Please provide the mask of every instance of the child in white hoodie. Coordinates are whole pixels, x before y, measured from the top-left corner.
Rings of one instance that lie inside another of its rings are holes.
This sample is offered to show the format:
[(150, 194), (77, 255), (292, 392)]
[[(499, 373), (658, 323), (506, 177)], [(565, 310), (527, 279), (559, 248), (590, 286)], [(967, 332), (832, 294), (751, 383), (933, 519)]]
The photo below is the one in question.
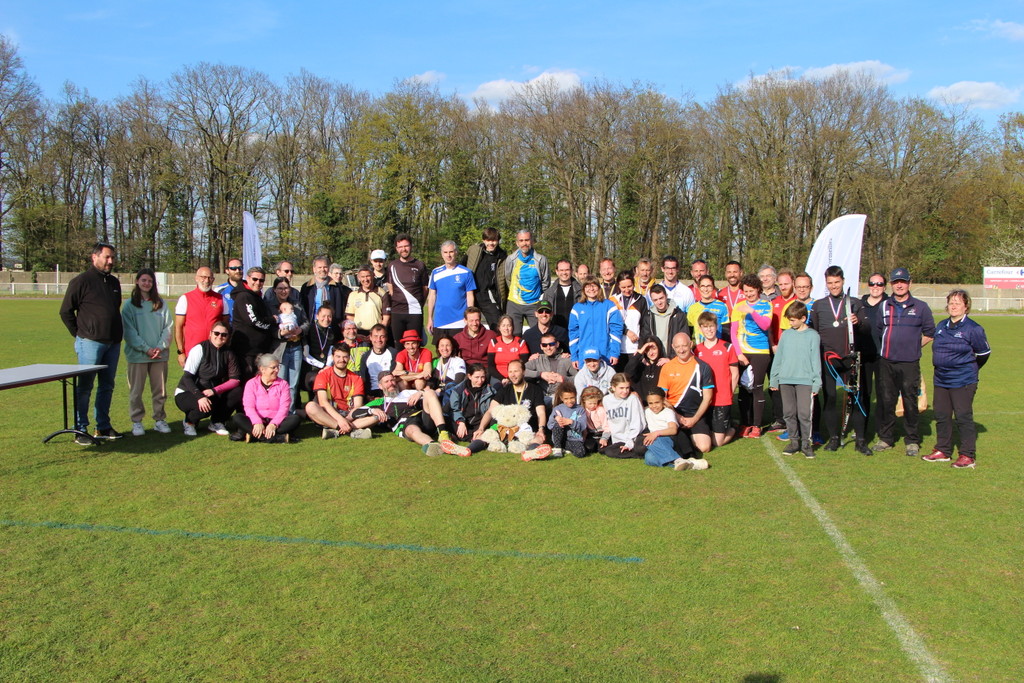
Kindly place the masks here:
[(618, 458), (643, 458), (646, 450), (641, 435), (645, 427), (644, 410), (639, 398), (632, 393), (629, 377), (623, 373), (618, 373), (611, 378), (611, 392), (603, 398), (607, 421), (606, 429), (599, 444), (602, 453), (609, 457)]

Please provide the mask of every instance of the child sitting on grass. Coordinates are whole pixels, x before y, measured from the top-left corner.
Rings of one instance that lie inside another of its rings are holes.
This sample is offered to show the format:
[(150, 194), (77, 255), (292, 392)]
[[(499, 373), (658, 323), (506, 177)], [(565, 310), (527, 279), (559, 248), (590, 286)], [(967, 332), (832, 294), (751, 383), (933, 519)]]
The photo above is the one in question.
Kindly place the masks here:
[(644, 458), (645, 448), (641, 439), (641, 433), (645, 426), (643, 408), (638, 397), (632, 393), (628, 376), (623, 373), (617, 373), (611, 379), (611, 392), (602, 399), (607, 418), (607, 425), (599, 443), (601, 452), (610, 458)]
[(675, 410), (666, 405), (664, 389), (656, 387), (648, 391), (646, 398), (647, 404), (644, 415), (648, 430), (643, 439), (643, 443), (647, 450), (644, 455), (645, 463), (649, 465), (659, 467), (671, 465), (678, 471), (692, 468), (692, 463), (682, 457), (674, 450), (672, 437), (678, 433), (678, 423)]
[(587, 387), (579, 396), (586, 415), (587, 427), (584, 442), (584, 448), (585, 454), (597, 452), (600, 447), (599, 443), (607, 425), (607, 417), (602, 402), (604, 394), (598, 387)]
[(584, 439), (587, 432), (587, 412), (581, 405), (577, 404), (577, 390), (572, 382), (563, 382), (556, 391), (551, 416), (548, 422), (548, 428), (551, 435), (552, 457), (561, 457), (566, 450), (580, 459), (586, 455), (584, 444)]
[(821, 388), (820, 341), (818, 333), (807, 326), (807, 308), (801, 301), (794, 301), (784, 312), (792, 327), (782, 333), (770, 373), (770, 390), (778, 392), (782, 399), (783, 413), (790, 440), (783, 453), (790, 454), (801, 452), (808, 458), (815, 458), (812, 443), (812, 422), (814, 398)]

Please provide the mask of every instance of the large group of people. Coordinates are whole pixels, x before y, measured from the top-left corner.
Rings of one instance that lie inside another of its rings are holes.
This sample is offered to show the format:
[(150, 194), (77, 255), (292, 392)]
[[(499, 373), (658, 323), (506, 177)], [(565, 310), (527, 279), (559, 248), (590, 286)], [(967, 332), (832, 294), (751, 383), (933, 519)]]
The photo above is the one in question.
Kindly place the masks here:
[[(905, 453), (935, 463), (954, 459), (953, 422), (961, 435), (954, 468), (974, 468), (976, 435), (972, 409), (980, 369), (991, 353), (983, 328), (968, 316), (971, 296), (959, 288), (947, 296), (948, 318), (937, 324), (928, 305), (910, 295), (911, 277), (905, 267), (870, 275), (865, 296), (851, 295), (840, 266), (815, 275), (767, 265), (747, 274), (739, 261), (727, 262), (719, 290), (704, 258), (690, 262), (691, 284), (679, 279), (680, 262), (674, 255), (618, 268), (611, 258), (602, 259), (594, 276), (586, 265), (557, 260), (552, 274), (529, 229), (518, 232), (510, 255), (501, 248), (499, 232), (489, 227), (461, 259), (455, 241), (441, 244), (439, 266), (431, 270), (413, 255), (413, 238), (400, 233), (393, 242), (395, 258), (376, 248), (357, 272), (355, 291), (342, 280), (343, 268), (325, 255), (313, 258), (313, 278), (299, 285), (290, 260), (278, 263), (272, 279), (262, 267), (230, 258), (220, 287), (208, 266), (196, 270), (196, 287), (179, 298), (172, 311), (160, 295), (153, 270), (139, 270), (130, 298), (122, 303), (111, 245), (95, 245), (91, 268), (70, 282), (61, 310), (80, 362), (107, 366), (77, 383), (75, 422), (81, 444), (121, 437), (110, 423), (110, 406), (122, 340), (125, 347), (132, 435), (146, 434), (143, 389), (149, 380), (154, 430), (169, 433), (165, 387), (171, 348), (184, 373), (173, 394), (186, 436), (195, 436), (202, 420), (210, 432), (248, 442), (293, 442), (304, 420), (319, 426), (322, 438), (371, 438), (375, 432), (391, 431), (431, 454), (471, 455), (484, 450), (510, 450), (528, 461), (571, 454), (644, 459), (647, 464), (681, 470), (707, 468), (706, 454), (737, 438), (759, 438), (768, 432), (787, 442), (785, 455), (840, 451), (850, 429), (854, 451), (870, 456), (896, 445), (897, 414), (902, 415)], [(922, 348), (933, 342), (935, 447), (922, 455), (919, 406)], [(829, 294), (815, 301), (809, 296), (816, 276), (822, 277)], [(88, 437), (89, 403), (95, 379), (95, 433)], [(877, 440), (869, 446), (869, 418), (874, 409)]]

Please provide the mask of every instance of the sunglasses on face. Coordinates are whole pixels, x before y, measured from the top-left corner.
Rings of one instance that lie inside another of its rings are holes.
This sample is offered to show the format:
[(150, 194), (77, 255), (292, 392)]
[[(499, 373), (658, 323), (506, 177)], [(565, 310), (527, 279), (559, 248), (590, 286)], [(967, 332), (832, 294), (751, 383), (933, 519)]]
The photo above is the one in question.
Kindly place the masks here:
[(265, 278), (258, 278), (252, 277), (254, 278), (250, 278), (252, 282), (257, 283), (263, 283), (265, 282)]
[(238, 271), (242, 270), (242, 266), (228, 266), (226, 269), (230, 271)]
[(553, 347), (557, 346), (557, 342), (547, 343), (541, 342), (541, 346), (544, 347)]
[(876, 287), (884, 287), (886, 283), (882, 282), (868, 282), (869, 286)]
[(220, 337), (225, 338), (229, 336), (227, 332), (220, 332), (214, 331), (210, 334), (215, 337)]

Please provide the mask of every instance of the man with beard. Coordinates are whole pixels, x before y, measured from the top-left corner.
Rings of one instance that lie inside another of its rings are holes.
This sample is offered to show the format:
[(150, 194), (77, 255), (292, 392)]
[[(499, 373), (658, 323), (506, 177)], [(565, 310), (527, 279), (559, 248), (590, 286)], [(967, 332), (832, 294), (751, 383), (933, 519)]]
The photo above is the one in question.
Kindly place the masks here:
[(378, 380), (379, 374), (385, 371), (391, 373), (394, 369), (397, 361), (398, 351), (394, 348), (387, 346), (387, 329), (382, 325), (375, 325), (370, 331), (369, 337), (371, 346), (369, 350), (364, 353), (362, 357), (361, 375), (364, 381), (364, 385), (367, 396), (381, 396)]
[(538, 303), (536, 313), (537, 323), (522, 334), (522, 338), (530, 352), (531, 356), (535, 356), (541, 353), (541, 336), (547, 334), (552, 334), (557, 339), (563, 350), (567, 350), (569, 345), (569, 338), (567, 329), (553, 323), (553, 309), (549, 301), (543, 300)]
[(79, 377), (75, 386), (75, 429), (84, 432), (74, 440), (81, 445), (91, 445), (95, 442), (85, 434), (89, 424), (88, 413), (94, 380), (98, 379), (94, 411), (97, 426), (93, 439), (116, 439), (122, 436), (110, 423), (109, 409), (114, 388), (123, 334), (121, 313), (121, 289), (119, 281), (112, 273), (116, 252), (110, 244), (96, 243), (91, 254), (92, 266), (69, 282), (60, 310), (60, 317), (75, 340), (75, 349), (79, 365), (106, 365), (106, 369)]
[(483, 229), (481, 242), (470, 246), (461, 262), (473, 273), (477, 289), (474, 304), (481, 310), (489, 328), (495, 329), (502, 312), (498, 284), (498, 272), (508, 254), (500, 245), (500, 234), (494, 227)]
[(739, 284), (745, 274), (741, 263), (737, 261), (730, 261), (726, 264), (725, 273), (727, 285), (718, 291), (718, 298), (727, 304), (731, 316), (732, 310), (735, 305), (744, 298), (742, 288)]
[(634, 291), (643, 296), (647, 296), (651, 287), (655, 282), (653, 278), (653, 273), (654, 269), (652, 261), (648, 258), (644, 257), (639, 259), (634, 268), (635, 279), (634, 282)]
[(393, 339), (397, 342), (408, 329), (421, 334), (423, 327), (424, 304), (427, 296), (427, 288), (429, 272), (421, 261), (412, 256), (411, 236), (402, 232), (395, 237), (394, 245), (398, 258), (391, 261), (387, 266), (388, 280), (388, 291), (391, 301), (391, 314), (390, 329)]
[(391, 372), (382, 371), (376, 379), (382, 393), (380, 397), (351, 412), (351, 422), (355, 430), (367, 429), (375, 425), (382, 425), (399, 436), (420, 446), (427, 456), (437, 456), (443, 452), (439, 443), (429, 435), (437, 431), (440, 440), (449, 440), (445, 425), (443, 412), (437, 396), (433, 391), (400, 390), (399, 382)]
[[(208, 339), (213, 324), (219, 321), (228, 322), (227, 303), (230, 299), (219, 294), (213, 289), (214, 277), (211, 268), (203, 266), (197, 270), (195, 276), (196, 288), (179, 297), (175, 310), (174, 337), (177, 348), (177, 360), (180, 366), (184, 367), (188, 352), (196, 345)], [(240, 266), (240, 261), (233, 258), (231, 263), (237, 262)]]
[(464, 313), (465, 325), (462, 330), (456, 333), (453, 338), (458, 346), (460, 356), (467, 365), (477, 363), (486, 366), (488, 362), (487, 352), (490, 341), (496, 337), (496, 333), (483, 327), (482, 322), (483, 313), (478, 307), (468, 307)]
[(547, 408), (551, 407), (555, 392), (560, 384), (575, 376), (576, 372), (571, 360), (562, 354), (559, 341), (555, 335), (549, 332), (542, 335), (539, 342), (541, 353), (530, 358), (526, 364), (525, 371), (525, 377), (529, 380), (535, 381), (543, 389)]
[[(213, 290), (224, 299), (224, 307), (229, 323), (233, 315), (233, 302), (231, 294), (235, 287), (244, 281), (244, 271), (242, 259), (236, 258), (231, 258), (227, 263), (225, 270), (227, 277), (226, 283), (216, 286)], [(205, 340), (206, 336), (204, 335), (200, 342)]]
[(699, 288), (699, 281), (700, 277), (709, 273), (709, 269), (706, 261), (702, 259), (696, 259), (691, 263), (690, 272), (693, 283), (690, 287), (692, 293), (695, 301), (699, 300), (701, 295)]

